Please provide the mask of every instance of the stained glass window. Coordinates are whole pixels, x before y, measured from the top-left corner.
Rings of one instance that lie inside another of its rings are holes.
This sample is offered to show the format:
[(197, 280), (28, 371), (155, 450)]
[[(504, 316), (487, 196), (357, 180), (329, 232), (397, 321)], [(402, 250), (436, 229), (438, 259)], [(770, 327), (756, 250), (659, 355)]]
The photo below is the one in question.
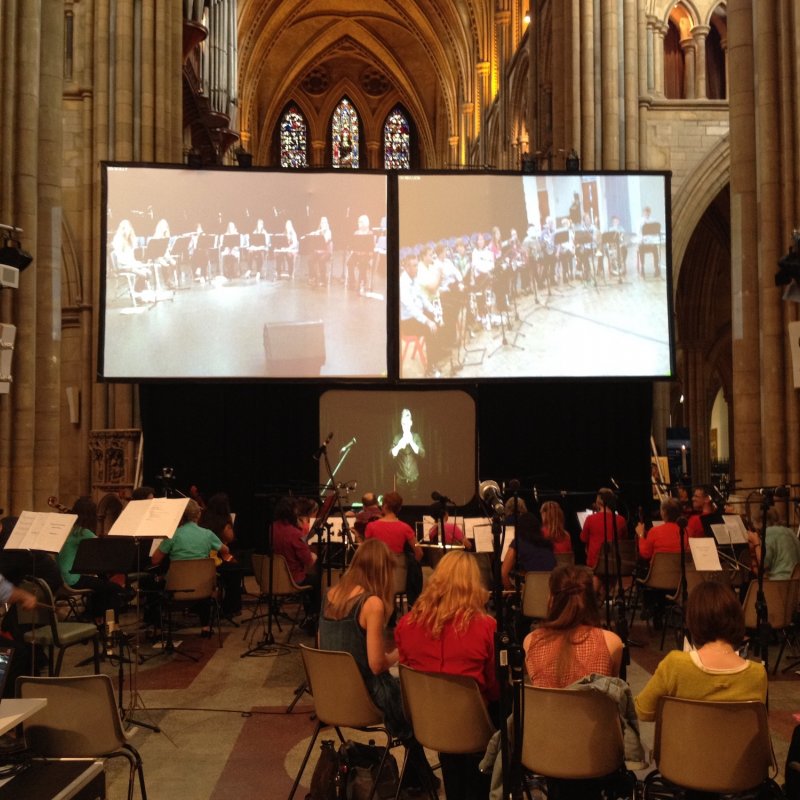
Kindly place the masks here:
[(332, 167), (337, 168), (359, 168), (359, 136), (358, 113), (350, 101), (344, 98), (334, 110), (331, 125), (332, 147)]
[(400, 109), (395, 109), (388, 117), (384, 127), (384, 167), (388, 170), (410, 169), (410, 128), (408, 120)]
[(291, 106), (283, 116), (280, 125), (280, 166), (286, 168), (302, 168), (307, 166), (307, 125), (303, 115), (296, 106)]

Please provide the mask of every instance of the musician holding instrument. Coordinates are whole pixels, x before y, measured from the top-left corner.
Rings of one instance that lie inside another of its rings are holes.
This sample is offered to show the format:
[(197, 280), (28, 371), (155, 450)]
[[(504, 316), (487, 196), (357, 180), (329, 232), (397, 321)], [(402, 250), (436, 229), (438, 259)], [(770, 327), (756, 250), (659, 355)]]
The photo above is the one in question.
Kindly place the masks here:
[(316, 238), (310, 263), (309, 276), (309, 283), (313, 286), (323, 287), (327, 285), (333, 252), (332, 232), (327, 216), (322, 216), (319, 223), (319, 227), (309, 235)]
[(428, 372), (433, 373), (434, 369), (433, 365), (439, 357), (437, 313), (433, 305), (420, 289), (416, 282), (418, 266), (414, 256), (410, 256), (403, 260), (399, 281), (400, 311), (400, 336), (424, 337), (427, 351)]
[[(765, 537), (766, 552), (764, 558), (764, 566), (767, 576), (771, 580), (786, 580), (790, 579), (795, 568), (800, 561), (800, 541), (795, 533), (790, 529), (782, 524), (777, 510), (774, 506), (767, 509)], [(758, 532), (752, 530), (748, 531), (748, 542), (752, 558), (753, 573), (757, 574), (761, 556), (761, 540)], [(758, 521), (759, 513), (754, 521)]]
[[(165, 539), (153, 554), (151, 559), (153, 566), (159, 566), (168, 555), (171, 560), (181, 560), (202, 559), (211, 557), (212, 550), (216, 552), (223, 561), (233, 560), (228, 547), (212, 531), (197, 524), (202, 511), (196, 501), (189, 499), (185, 508), (181, 523), (172, 538)], [(197, 602), (194, 607), (200, 619), (202, 638), (209, 638), (211, 634), (210, 622), (211, 602), (209, 598)]]
[(487, 295), (490, 289), (495, 267), (495, 256), (482, 233), (478, 233), (471, 257), (474, 287), (477, 303), (477, 315), (479, 323), (487, 330), (491, 330), (490, 305)]

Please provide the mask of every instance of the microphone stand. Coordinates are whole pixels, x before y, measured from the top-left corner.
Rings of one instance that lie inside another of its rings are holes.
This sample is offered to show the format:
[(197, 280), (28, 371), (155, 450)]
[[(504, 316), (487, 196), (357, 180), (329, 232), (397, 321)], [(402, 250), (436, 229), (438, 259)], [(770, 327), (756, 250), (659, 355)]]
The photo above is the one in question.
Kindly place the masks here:
[[(515, 642), (503, 625), (504, 617), (503, 595), (501, 577), (501, 560), (505, 528), (500, 514), (493, 510), (492, 518), (493, 560), (493, 595), (497, 625), (495, 636), (495, 649), (496, 667), (500, 688), (500, 730), (503, 788), (503, 798), (523, 799), (521, 758), (522, 736), (522, 713), (523, 661), (521, 649)], [(510, 746), (507, 720), (510, 708), (512, 719), (512, 741)]]
[(680, 549), (680, 571), (681, 575), (680, 592), (680, 630), (678, 636), (678, 642), (680, 648), (687, 634), (685, 619), (686, 619), (686, 607), (688, 599), (688, 589), (686, 577), (686, 547), (685, 532), (688, 520), (682, 513), (677, 520), (679, 529)]
[(767, 673), (769, 673), (769, 652), (768, 654), (770, 628), (768, 618), (768, 607), (763, 587), (765, 568), (766, 546), (766, 534), (767, 512), (773, 503), (774, 499), (771, 492), (764, 492), (761, 504), (761, 524), (758, 532), (761, 548), (757, 566), (757, 590), (755, 607), (757, 622), (757, 633), (759, 653)]
[[(629, 635), (622, 572), (622, 563), (617, 524), (617, 512), (616, 504), (611, 508), (612, 530), (612, 544), (614, 550), (617, 586), (614, 601), (615, 618), (614, 627), (615, 631), (622, 641), (624, 646), (622, 659), (620, 667), (620, 679), (627, 680), (627, 667), (630, 662), (630, 653), (629, 649), (633, 642), (629, 641)], [(607, 603), (607, 617), (610, 610)], [(604, 527), (606, 523), (606, 517), (604, 513)], [(609, 559), (606, 554), (606, 561)]]

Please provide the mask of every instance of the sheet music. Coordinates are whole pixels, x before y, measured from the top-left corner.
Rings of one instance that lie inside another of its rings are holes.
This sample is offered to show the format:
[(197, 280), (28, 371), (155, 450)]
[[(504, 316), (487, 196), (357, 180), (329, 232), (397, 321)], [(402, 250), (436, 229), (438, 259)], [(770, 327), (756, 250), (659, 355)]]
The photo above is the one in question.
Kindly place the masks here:
[(707, 537), (695, 537), (688, 540), (694, 564), (697, 571), (721, 571), (722, 569), (714, 540)]
[[(494, 547), (493, 547), (492, 524), (490, 520), (478, 518), (476, 519), (465, 519), (465, 527), (470, 532), (465, 534), (470, 538), (474, 539), (476, 553), (493, 553)], [(501, 559), (504, 558), (515, 535), (515, 531), (514, 526), (507, 525), (505, 531), (505, 537), (502, 550)]]
[(577, 517), (580, 524), (581, 530), (582, 530), (585, 524), (587, 517), (594, 513), (592, 509), (588, 509), (584, 511), (577, 511)]
[[(328, 515), (326, 522), (331, 524), (331, 541), (341, 542), (343, 538), (342, 533), (343, 521), (341, 516)], [(308, 544), (321, 540), (327, 541), (327, 532), (324, 527), (318, 533), (313, 533), (309, 535), (307, 540)], [(310, 518), (310, 530), (313, 530), (317, 518)]]
[(128, 503), (109, 531), (109, 535), (143, 537), (151, 537), (172, 538), (180, 523), (189, 498), (154, 498), (145, 500), (133, 500)]
[(723, 514), (722, 517), (731, 534), (730, 539), (730, 544), (746, 544), (748, 540), (747, 530), (741, 515), (736, 514), (728, 515)]
[(60, 551), (68, 535), (78, 518), (76, 514), (65, 514), (54, 512), (40, 512), (22, 511), (6, 545), (6, 549), (32, 549), (55, 553)]

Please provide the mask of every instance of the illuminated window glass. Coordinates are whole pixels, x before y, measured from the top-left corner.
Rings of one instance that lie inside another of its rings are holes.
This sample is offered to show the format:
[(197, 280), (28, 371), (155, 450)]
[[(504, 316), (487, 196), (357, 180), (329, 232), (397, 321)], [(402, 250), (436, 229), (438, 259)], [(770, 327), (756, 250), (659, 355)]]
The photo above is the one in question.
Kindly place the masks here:
[(358, 115), (353, 105), (345, 98), (339, 104), (333, 113), (331, 125), (332, 149), (332, 167), (337, 168), (359, 168), (359, 134)]
[(395, 170), (410, 169), (410, 127), (407, 117), (397, 108), (389, 116), (384, 126), (384, 167), (388, 170)]
[(293, 105), (282, 117), (280, 125), (280, 166), (286, 168), (302, 168), (307, 166), (307, 127), (304, 115)]

